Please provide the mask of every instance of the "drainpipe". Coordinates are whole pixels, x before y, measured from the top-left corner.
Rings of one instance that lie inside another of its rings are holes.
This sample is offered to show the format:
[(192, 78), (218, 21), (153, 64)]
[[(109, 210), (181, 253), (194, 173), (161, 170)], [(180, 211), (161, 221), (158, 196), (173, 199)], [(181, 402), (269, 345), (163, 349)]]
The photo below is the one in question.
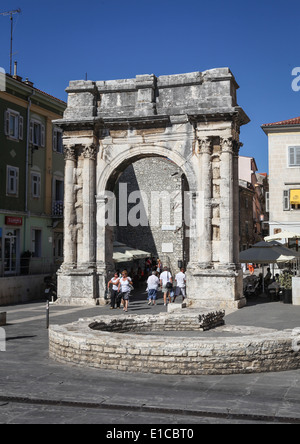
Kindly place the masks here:
[(27, 117), (27, 125), (26, 146), (26, 155), (25, 176), (25, 214), (26, 212), (24, 227), (24, 250), (25, 252), (26, 232), (26, 224), (28, 216), (28, 191), (29, 169), (29, 154), (30, 132), (30, 116), (31, 102), (31, 98), (35, 95), (35, 91), (33, 90), (31, 94), (28, 96)]

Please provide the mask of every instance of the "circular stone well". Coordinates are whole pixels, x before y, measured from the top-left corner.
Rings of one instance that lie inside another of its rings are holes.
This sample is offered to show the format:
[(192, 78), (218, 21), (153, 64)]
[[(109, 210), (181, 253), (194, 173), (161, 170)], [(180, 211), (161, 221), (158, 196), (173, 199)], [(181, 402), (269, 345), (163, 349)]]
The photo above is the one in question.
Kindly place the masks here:
[(50, 357), (59, 362), (97, 368), (135, 372), (187, 375), (211, 375), (281, 371), (300, 369), (300, 353), (293, 346), (292, 330), (279, 331), (254, 327), (232, 326), (222, 326), (206, 332), (200, 330), (199, 315), (187, 310), (184, 314), (136, 315), (102, 316), (98, 318), (82, 319), (74, 323), (62, 326), (54, 325), (49, 328)]

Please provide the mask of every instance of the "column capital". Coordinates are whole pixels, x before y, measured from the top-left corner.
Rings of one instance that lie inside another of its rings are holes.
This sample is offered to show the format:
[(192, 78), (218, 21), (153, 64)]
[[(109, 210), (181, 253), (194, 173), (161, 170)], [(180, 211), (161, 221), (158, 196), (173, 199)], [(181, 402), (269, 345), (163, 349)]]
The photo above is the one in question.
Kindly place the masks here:
[(64, 157), (66, 161), (69, 160), (74, 161), (76, 160), (75, 145), (64, 145)]
[(221, 137), (220, 139), (221, 151), (223, 153), (228, 153), (233, 154), (234, 150), (233, 138), (232, 137), (224, 138)]
[(96, 160), (97, 154), (97, 147), (93, 142), (92, 144), (84, 145), (83, 150), (83, 154), (84, 158), (92, 160)]
[(199, 144), (198, 149), (198, 154), (212, 154), (212, 138), (210, 137), (205, 137), (203, 138), (199, 138), (198, 141)]

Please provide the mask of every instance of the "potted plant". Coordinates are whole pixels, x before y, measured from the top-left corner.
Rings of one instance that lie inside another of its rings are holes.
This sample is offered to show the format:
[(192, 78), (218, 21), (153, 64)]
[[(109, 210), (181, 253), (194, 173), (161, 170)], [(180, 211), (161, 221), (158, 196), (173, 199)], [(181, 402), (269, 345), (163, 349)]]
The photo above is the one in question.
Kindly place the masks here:
[(292, 275), (288, 272), (290, 271), (284, 271), (279, 277), (279, 282), (282, 289), (283, 295), (283, 302), (286, 304), (292, 304)]

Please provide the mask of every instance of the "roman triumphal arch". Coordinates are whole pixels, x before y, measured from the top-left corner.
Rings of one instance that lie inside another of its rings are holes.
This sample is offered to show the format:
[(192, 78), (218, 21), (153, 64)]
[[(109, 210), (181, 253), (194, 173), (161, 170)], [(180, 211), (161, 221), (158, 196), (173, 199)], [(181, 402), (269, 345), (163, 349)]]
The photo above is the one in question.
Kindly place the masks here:
[(65, 160), (64, 262), (58, 274), (58, 301), (64, 304), (104, 304), (107, 279), (113, 268), (112, 257), (112, 228), (107, 217), (113, 186), (126, 166), (139, 159), (156, 156), (171, 160), (183, 171), (189, 186), (189, 215), (190, 261), (187, 268), (187, 286), (189, 303), (194, 306), (242, 307), (245, 302), (242, 289), (242, 274), (238, 264), (239, 228), (238, 158), (241, 144), (239, 138), (240, 126), (249, 123), (249, 118), (237, 104), (236, 93), (238, 86), (228, 67), (200, 72), (168, 76), (140, 75), (133, 79), (105, 81), (72, 81), (67, 89), (68, 95), (68, 105), (63, 119), (54, 123), (63, 129)]

